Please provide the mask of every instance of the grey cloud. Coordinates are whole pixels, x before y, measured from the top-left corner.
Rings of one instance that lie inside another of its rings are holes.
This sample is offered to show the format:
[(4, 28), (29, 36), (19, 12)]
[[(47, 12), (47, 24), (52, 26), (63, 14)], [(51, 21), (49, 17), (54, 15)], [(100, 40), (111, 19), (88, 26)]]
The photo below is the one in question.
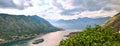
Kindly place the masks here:
[(108, 7), (104, 7), (103, 10), (108, 11), (110, 11), (114, 9), (109, 7)]
[[(74, 0), (71, 2), (74, 7), (77, 7), (73, 9), (66, 9), (61, 12), (62, 15), (75, 15), (75, 12), (80, 12), (88, 10), (89, 11), (97, 11), (102, 9), (106, 11), (114, 10), (118, 10), (116, 11), (120, 12), (120, 0)], [(82, 4), (83, 7), (81, 7)], [(80, 7), (79, 8), (79, 6), (80, 6)]]
[(2, 8), (7, 7), (16, 7), (12, 0), (0, 0), (0, 7), (4, 7)]
[(84, 0), (75, 0), (74, 2), (73, 0), (73, 5), (76, 6), (83, 4), (85, 4)]
[[(74, 0), (72, 3), (73, 6), (77, 8), (72, 9), (68, 9), (62, 10), (64, 11), (60, 13), (63, 15), (75, 15), (76, 13), (74, 12), (80, 12), (88, 10), (89, 11), (94, 11), (99, 10), (106, 5), (103, 5), (94, 0)], [(82, 4), (83, 7), (81, 7)], [(109, 10), (108, 8), (107, 10)], [(80, 7), (79, 8), (79, 6), (80, 6)]]
[(64, 11), (60, 13), (63, 15), (75, 15), (77, 11), (78, 12), (81, 12), (86, 10), (87, 9), (79, 8), (75, 8), (73, 9), (68, 9), (62, 10)]
[[(91, 11), (97, 10), (101, 10), (99, 9), (104, 8), (104, 10), (113, 10), (111, 9), (119, 10), (120, 12), (120, 0), (74, 0), (73, 3), (73, 5), (77, 6), (82, 5), (86, 8)], [(105, 7), (108, 5), (109, 5), (109, 7)]]
[(85, 9), (92, 11), (99, 10), (103, 7), (107, 5), (107, 1), (101, 0), (74, 0), (73, 3), (74, 6), (81, 6), (81, 5), (85, 7), (83, 8), (87, 8)]
[(110, 0), (110, 4), (111, 2), (113, 6), (114, 5), (112, 8), (113, 8), (119, 12), (120, 12), (120, 0)]
[[(21, 2), (21, 6), (20, 4), (19, 6), (14, 3), (13, 0), (0, 0), (0, 8), (12, 8), (19, 9), (23, 9), (27, 7), (28, 6), (24, 6), (24, 2)], [(29, 2), (29, 6), (32, 6), (31, 2), (30, 4)], [(26, 0), (29, 1), (31, 0)], [(23, 0), (21, 0), (21, 1), (22, 1)]]
[(110, 0), (113, 4), (117, 4), (120, 5), (120, 0)]
[(57, 0), (53, 0), (52, 4), (53, 2), (53, 5), (62, 10), (64, 10), (64, 9), (61, 3), (57, 2)]

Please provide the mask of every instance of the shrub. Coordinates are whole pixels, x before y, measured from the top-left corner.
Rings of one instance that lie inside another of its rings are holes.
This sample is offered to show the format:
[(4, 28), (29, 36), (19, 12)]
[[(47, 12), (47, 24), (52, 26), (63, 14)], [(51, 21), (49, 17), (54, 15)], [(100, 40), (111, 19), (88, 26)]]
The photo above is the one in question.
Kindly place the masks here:
[(93, 28), (92, 29), (89, 25), (83, 32), (79, 32), (78, 34), (74, 34), (74, 36), (69, 38), (65, 40), (62, 40), (59, 45), (60, 46), (120, 46), (120, 34), (117, 32), (116, 32), (109, 28), (102, 28), (101, 26), (97, 25)]

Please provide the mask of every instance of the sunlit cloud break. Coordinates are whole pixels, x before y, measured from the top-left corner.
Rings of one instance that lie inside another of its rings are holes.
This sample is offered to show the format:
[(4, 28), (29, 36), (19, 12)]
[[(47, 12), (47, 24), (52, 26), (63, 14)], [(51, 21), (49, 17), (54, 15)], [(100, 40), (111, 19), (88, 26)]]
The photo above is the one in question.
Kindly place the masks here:
[(101, 17), (105, 17), (112, 16), (116, 14), (120, 11), (120, 1), (118, 0), (0, 0), (0, 13), (16, 14), (17, 15), (37, 15), (46, 19), (52, 19), (57, 20), (62, 19), (67, 20), (80, 18), (85, 17), (94, 18)]

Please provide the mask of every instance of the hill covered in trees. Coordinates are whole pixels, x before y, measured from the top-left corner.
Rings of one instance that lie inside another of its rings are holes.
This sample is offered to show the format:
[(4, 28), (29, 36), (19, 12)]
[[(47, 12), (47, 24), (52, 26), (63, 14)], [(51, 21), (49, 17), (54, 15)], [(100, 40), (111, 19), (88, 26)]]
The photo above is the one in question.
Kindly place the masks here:
[(103, 26), (96, 25), (96, 26), (92, 28), (93, 27), (89, 26), (84, 30), (83, 31), (76, 34), (72, 35), (72, 37), (67, 38), (69, 39), (63, 40), (61, 41), (59, 45), (60, 46), (120, 46), (120, 33), (115, 31), (118, 31), (120, 24), (120, 20), (119, 22), (120, 18), (120, 13), (116, 15), (111, 18), (110, 17), (110, 21), (109, 19)]
[(46, 20), (35, 15), (34, 16), (30, 16), (18, 15), (14, 15), (4, 14), (0, 14), (0, 42), (3, 42), (12, 40), (23, 39), (29, 37), (30, 37), (44, 33), (46, 33), (59, 30), (60, 29), (53, 26), (47, 21)]

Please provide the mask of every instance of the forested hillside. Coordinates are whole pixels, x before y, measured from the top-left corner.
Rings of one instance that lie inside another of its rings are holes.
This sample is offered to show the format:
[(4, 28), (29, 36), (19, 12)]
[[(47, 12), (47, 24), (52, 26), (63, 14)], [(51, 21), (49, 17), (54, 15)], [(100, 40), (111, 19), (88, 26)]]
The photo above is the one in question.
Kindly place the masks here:
[(82, 32), (78, 32), (80, 33), (75, 34), (71, 37), (67, 38), (69, 39), (63, 40), (61, 41), (59, 46), (120, 46), (120, 34), (117, 32), (116, 32), (113, 30), (109, 28), (102, 28), (102, 27), (97, 25), (97, 26), (93, 28), (89, 27), (88, 27)]
[(9, 40), (24, 39), (22, 38), (30, 37), (41, 34), (41, 33), (45, 33), (54, 31), (59, 30), (59, 29), (53, 26), (47, 21), (46, 20), (35, 15), (34, 16), (30, 16), (18, 15), (14, 15), (4, 14), (0, 14), (0, 42), (3, 42)]
[(115, 31), (119, 31), (120, 27), (120, 13), (118, 13), (118, 14), (114, 16), (111, 18), (110, 17), (110, 21), (109, 19), (103, 26), (96, 25), (96, 26), (92, 28), (93, 27), (89, 26), (84, 30), (83, 31), (73, 35), (74, 36), (67, 38), (69, 39), (63, 40), (61, 41), (59, 45), (60, 46), (120, 46), (120, 33)]

